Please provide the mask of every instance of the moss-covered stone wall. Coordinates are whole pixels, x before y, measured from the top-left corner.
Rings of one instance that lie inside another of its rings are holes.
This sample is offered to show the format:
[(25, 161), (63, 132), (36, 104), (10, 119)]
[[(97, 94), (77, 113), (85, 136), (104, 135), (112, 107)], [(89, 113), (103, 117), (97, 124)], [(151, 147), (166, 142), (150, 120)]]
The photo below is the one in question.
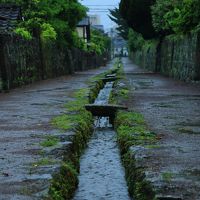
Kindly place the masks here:
[(173, 37), (169, 37), (162, 40), (160, 43), (155, 41), (150, 44), (152, 45), (145, 46), (142, 50), (132, 53), (131, 52), (131, 57), (135, 63), (143, 67), (152, 71), (156, 71), (160, 72), (165, 75), (166, 75), (182, 80), (187, 81), (200, 80), (200, 34), (195, 33), (185, 36), (177, 38)]

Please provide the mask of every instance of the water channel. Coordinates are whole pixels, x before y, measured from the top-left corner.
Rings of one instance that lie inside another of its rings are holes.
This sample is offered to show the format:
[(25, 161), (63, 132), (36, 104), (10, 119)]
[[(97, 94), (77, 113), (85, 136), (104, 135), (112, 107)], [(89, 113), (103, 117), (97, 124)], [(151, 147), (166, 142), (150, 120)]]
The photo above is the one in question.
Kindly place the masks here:
[[(80, 166), (79, 185), (74, 197), (73, 200), (130, 200), (126, 183), (124, 170), (120, 160), (120, 154), (117, 143), (116, 138), (116, 133), (113, 129), (111, 124), (109, 124), (109, 118), (105, 117), (97, 118), (96, 116), (95, 123), (95, 130), (93, 135), (83, 156), (81, 157)], [(112, 90), (113, 82), (108, 82), (105, 86), (100, 92), (94, 104), (103, 105), (108, 104), (108, 101), (111, 90)]]

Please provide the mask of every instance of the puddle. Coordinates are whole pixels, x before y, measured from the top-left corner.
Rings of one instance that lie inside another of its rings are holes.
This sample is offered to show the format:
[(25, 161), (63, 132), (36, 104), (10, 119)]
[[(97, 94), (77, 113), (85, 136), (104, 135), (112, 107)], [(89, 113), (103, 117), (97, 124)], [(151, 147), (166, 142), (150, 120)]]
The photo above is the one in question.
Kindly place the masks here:
[[(80, 166), (79, 185), (74, 197), (73, 200), (130, 200), (126, 183), (125, 177), (125, 173), (120, 160), (120, 154), (117, 143), (116, 138), (116, 134), (112, 127), (109, 123), (109, 118), (105, 117), (97, 118), (96, 116), (95, 123), (95, 130), (93, 135), (83, 156), (81, 157)], [(110, 83), (106, 83), (105, 87), (100, 92), (94, 104), (103, 105), (109, 104), (108, 103), (109, 96), (112, 89), (113, 84), (111, 81)]]

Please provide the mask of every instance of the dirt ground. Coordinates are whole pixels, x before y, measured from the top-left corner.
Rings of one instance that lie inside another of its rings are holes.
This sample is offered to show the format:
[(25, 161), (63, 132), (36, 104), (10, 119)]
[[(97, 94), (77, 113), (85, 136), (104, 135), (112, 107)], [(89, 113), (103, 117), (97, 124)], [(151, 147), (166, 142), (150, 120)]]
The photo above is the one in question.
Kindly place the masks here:
[(131, 99), (128, 103), (129, 108), (138, 111), (143, 114), (150, 129), (156, 133), (160, 139), (156, 147), (149, 148), (145, 148), (139, 152), (135, 152), (138, 165), (145, 168), (147, 178), (155, 188), (160, 199), (172, 199), (195, 200), (200, 200), (200, 83), (186, 83), (169, 78), (158, 74), (150, 73), (133, 64), (129, 59), (123, 59), (126, 76), (131, 86)]
[[(53, 128), (50, 123), (52, 118), (63, 113), (64, 111), (63, 105), (72, 99), (71, 95), (75, 90), (86, 87), (86, 81), (91, 77), (108, 69), (113, 64), (107, 64), (109, 66), (85, 72), (80, 72), (73, 75), (50, 80), (43, 81), (21, 88), (13, 90), (6, 94), (1, 93), (0, 96), (0, 200), (24, 200), (41, 199), (41, 196), (47, 193), (49, 185), (49, 181), (51, 178), (51, 174), (57, 170), (60, 162), (69, 142), (69, 137), (74, 133), (68, 132), (61, 132)], [(55, 135), (60, 138), (60, 142), (56, 147), (50, 148), (43, 148), (40, 144), (49, 135)]]

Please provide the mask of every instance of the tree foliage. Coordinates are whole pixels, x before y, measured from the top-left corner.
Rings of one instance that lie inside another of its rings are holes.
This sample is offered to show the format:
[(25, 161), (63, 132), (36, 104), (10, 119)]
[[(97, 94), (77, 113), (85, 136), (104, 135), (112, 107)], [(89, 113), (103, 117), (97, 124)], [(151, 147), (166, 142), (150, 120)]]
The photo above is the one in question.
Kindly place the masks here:
[(129, 51), (133, 52), (137, 50), (141, 49), (144, 43), (144, 40), (142, 36), (140, 36), (142, 35), (136, 32), (131, 29), (129, 29), (128, 38), (128, 45)]
[(59, 40), (65, 41), (70, 45), (73, 41), (73, 33), (77, 24), (86, 14), (87, 9), (78, 2), (78, 0), (0, 0), (0, 3), (10, 3), (21, 6), (23, 15), (25, 19), (24, 21), (20, 23), (18, 28), (23, 28), (24, 31), (28, 31), (31, 35), (40, 34), (44, 40), (50, 39), (54, 39), (59, 38)]
[(121, 0), (120, 5), (120, 12), (122, 16), (126, 21), (129, 26), (130, 27), (135, 31), (142, 34), (142, 36), (146, 39), (150, 39), (155, 37), (156, 35), (156, 33), (153, 27), (152, 23), (151, 10), (151, 6), (154, 4), (155, 0)]
[(91, 33), (91, 38), (90, 45), (88, 51), (90, 52), (94, 52), (100, 55), (101, 55), (107, 51), (109, 51), (111, 43), (111, 42), (110, 38), (106, 35), (97, 30), (92, 30)]
[(120, 36), (126, 40), (128, 39), (128, 35), (129, 29), (127, 22), (123, 19), (118, 8), (116, 8), (112, 10), (109, 10), (110, 12), (109, 18), (117, 24), (119, 26), (116, 28), (118, 31)]
[[(131, 51), (141, 48), (141, 45), (145, 44), (145, 43), (142, 37), (146, 40), (156, 38), (161, 38), (167, 35), (173, 34), (175, 36), (183, 35), (189, 33), (193, 31), (200, 31), (200, 0), (121, 0), (120, 5), (120, 13), (130, 28), (128, 36), (128, 44)], [(136, 33), (142, 33), (140, 34)]]
[(32, 38), (31, 33), (30, 35), (30, 31), (29, 33), (25, 28), (17, 28), (13, 31), (18, 35), (20, 35), (27, 40), (31, 40)]
[(74, 45), (80, 49), (84, 50), (85, 52), (94, 53), (99, 55), (103, 55), (105, 53), (110, 51), (111, 43), (111, 39), (105, 34), (97, 30), (91, 30), (91, 39), (89, 43), (86, 43), (82, 38), (78, 37), (78, 36), (77, 32), (74, 32), (73, 35), (74, 41)]
[(153, 25), (154, 27), (157, 32), (163, 32), (168, 34), (171, 33), (180, 34), (184, 34), (193, 30), (198, 29), (199, 29), (200, 23), (200, 1), (198, 0), (170, 0), (166, 1), (160, 0), (156, 0), (156, 4), (152, 6), (152, 11)]

